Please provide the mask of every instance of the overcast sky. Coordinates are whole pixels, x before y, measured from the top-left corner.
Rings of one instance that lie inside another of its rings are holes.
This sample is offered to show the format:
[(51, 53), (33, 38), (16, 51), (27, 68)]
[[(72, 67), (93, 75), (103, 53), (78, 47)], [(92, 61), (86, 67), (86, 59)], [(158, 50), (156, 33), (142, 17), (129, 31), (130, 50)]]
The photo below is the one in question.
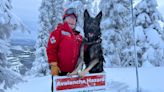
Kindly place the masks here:
[[(27, 25), (27, 27), (31, 30), (31, 34), (26, 33), (28, 32), (23, 33), (18, 31), (15, 31), (11, 38), (22, 39), (20, 38), (29, 39), (33, 39), (35, 40), (37, 38), (38, 28), (39, 27), (38, 22), (38, 17), (39, 13), (38, 8), (40, 7), (41, 1), (42, 0), (12, 0), (13, 10), (13, 11), (15, 14), (16, 15), (21, 18), (25, 25)], [(164, 17), (164, 0), (157, 0), (158, 4), (158, 8), (159, 10), (162, 14)]]
[(40, 6), (41, 2), (41, 0), (12, 0), (13, 11), (15, 14), (16, 15), (22, 19), (23, 23), (30, 29), (31, 33), (32, 34), (26, 33), (28, 32), (23, 33), (19, 31), (15, 31), (11, 38), (22, 39), (20, 38), (29, 39), (35, 39), (37, 38), (38, 28), (39, 27), (38, 22), (39, 21), (38, 18), (39, 12), (38, 10)]

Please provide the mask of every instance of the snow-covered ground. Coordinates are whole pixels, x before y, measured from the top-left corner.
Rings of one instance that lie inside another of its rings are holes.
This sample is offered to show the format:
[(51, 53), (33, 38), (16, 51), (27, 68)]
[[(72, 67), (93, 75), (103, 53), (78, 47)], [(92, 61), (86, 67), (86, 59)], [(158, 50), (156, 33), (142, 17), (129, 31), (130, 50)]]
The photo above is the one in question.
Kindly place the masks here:
[[(164, 70), (164, 67), (160, 67), (156, 68), (149, 67), (147, 68), (140, 68), (139, 71), (139, 78), (140, 86), (141, 90), (144, 90), (141, 92), (164, 92), (164, 72), (163, 74)], [(136, 89), (136, 79), (135, 74), (136, 76), (135, 69), (136, 68), (109, 68), (111, 69), (107, 69), (105, 70), (109, 73), (107, 73), (108, 81), (113, 80), (111, 81), (116, 81), (124, 83), (128, 85), (129, 86), (129, 90), (133, 90)]]
[[(142, 92), (164, 92), (164, 73), (164, 67), (152, 68), (153, 67), (149, 68), (140, 68), (139, 71), (140, 86), (142, 90)], [(9, 89), (5, 91), (8, 92), (51, 92), (51, 78), (50, 76), (46, 76), (46, 77), (35, 78), (27, 77), (25, 78), (26, 82), (20, 83), (13, 88), (14, 89)], [(131, 92), (137, 92), (133, 90), (137, 89), (136, 88), (136, 81), (135, 72), (135, 68), (107, 68), (105, 69), (107, 76), (107, 81), (114, 81), (118, 82), (123, 83), (126, 85), (128, 85), (128, 90)], [(110, 86), (110, 82), (108, 82), (108, 86)], [(110, 89), (109, 92), (111, 92)], [(117, 92), (116, 90), (115, 92)]]

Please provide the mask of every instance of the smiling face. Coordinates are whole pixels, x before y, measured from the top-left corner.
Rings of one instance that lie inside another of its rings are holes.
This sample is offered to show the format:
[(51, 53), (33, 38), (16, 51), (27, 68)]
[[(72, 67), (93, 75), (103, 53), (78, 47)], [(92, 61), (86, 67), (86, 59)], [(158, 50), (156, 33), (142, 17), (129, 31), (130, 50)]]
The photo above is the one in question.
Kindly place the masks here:
[(87, 10), (85, 10), (84, 15), (84, 30), (85, 36), (88, 40), (89, 42), (97, 40), (101, 35), (100, 28), (100, 23), (102, 16), (102, 12), (101, 12), (94, 18), (90, 17), (90, 16)]
[(64, 22), (67, 22), (70, 28), (71, 27), (73, 30), (75, 28), (76, 24), (76, 18), (73, 16), (67, 16), (64, 20)]

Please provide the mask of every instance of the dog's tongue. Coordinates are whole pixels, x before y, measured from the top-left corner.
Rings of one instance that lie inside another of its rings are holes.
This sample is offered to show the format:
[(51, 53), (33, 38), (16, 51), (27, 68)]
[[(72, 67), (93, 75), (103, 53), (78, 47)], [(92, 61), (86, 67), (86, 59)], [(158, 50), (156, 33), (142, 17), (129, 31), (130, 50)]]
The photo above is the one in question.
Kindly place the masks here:
[(93, 37), (94, 35), (94, 33), (89, 33), (89, 37)]

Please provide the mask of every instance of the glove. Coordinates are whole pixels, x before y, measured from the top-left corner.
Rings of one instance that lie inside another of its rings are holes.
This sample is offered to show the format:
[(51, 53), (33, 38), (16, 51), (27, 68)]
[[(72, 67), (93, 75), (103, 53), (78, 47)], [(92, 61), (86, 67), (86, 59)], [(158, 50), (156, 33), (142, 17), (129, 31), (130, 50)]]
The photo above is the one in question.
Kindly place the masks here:
[(58, 76), (60, 71), (59, 67), (57, 66), (57, 62), (54, 62), (50, 64), (51, 66), (51, 74), (55, 76)]

